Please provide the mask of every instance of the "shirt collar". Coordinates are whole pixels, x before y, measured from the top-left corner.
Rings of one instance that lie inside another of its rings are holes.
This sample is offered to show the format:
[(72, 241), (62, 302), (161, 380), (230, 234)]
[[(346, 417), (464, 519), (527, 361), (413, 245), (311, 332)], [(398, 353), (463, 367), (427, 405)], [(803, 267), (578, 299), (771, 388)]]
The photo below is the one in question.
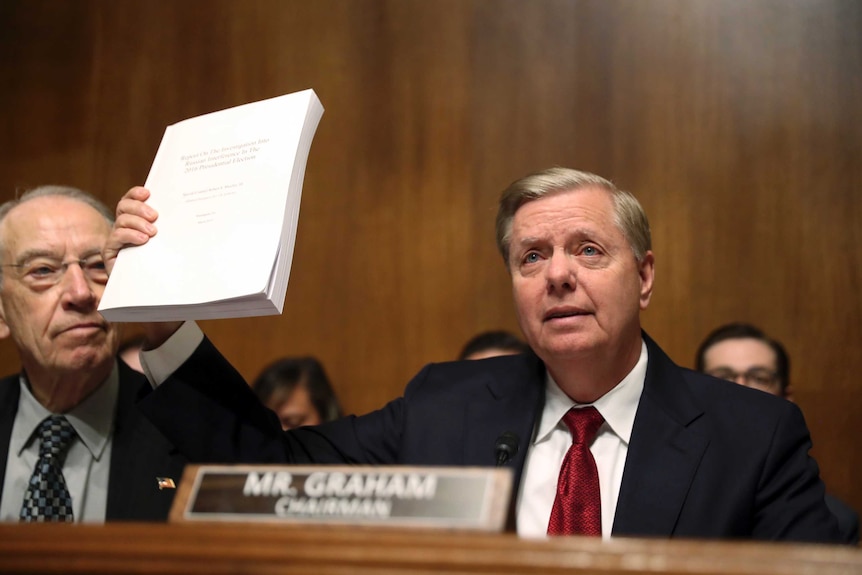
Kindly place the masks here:
[[(104, 452), (112, 429), (119, 382), (118, 366), (115, 360), (112, 371), (105, 382), (83, 401), (68, 412), (64, 414), (94, 458), (98, 461)], [(30, 444), (40, 423), (52, 414), (35, 399), (26, 380), (26, 376), (22, 373), (19, 379), (21, 390), (18, 415), (21, 419), (21, 433), (15, 433), (11, 441), (11, 446), (18, 455)]]
[[(645, 380), (648, 356), (646, 344), (642, 339), (641, 352), (639, 358), (632, 370), (612, 389), (592, 404), (603, 417), (608, 427), (627, 445), (630, 440), (632, 427)], [(546, 397), (540, 423), (534, 440), (534, 444), (546, 439), (557, 426), (565, 414), (572, 407), (586, 404), (577, 404), (561, 390), (550, 374), (546, 370)]]

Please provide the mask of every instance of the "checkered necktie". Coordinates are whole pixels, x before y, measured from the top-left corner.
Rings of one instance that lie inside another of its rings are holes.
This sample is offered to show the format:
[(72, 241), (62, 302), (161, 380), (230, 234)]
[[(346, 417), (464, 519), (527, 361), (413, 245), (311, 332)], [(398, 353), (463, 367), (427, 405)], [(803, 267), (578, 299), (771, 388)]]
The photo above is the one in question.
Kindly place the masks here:
[(548, 535), (601, 535), (601, 506), (599, 480), (596, 464), (589, 447), (604, 419), (594, 407), (590, 406), (584, 408), (570, 409), (563, 418), (573, 437), (573, 442), (566, 454), (559, 474), (557, 492), (553, 505), (548, 528)]
[(72, 501), (62, 471), (63, 464), (68, 450), (77, 433), (64, 416), (52, 415), (41, 422), (37, 431), (41, 439), (39, 458), (28, 485), (20, 515), (21, 521), (34, 522), (58, 521), (73, 522)]

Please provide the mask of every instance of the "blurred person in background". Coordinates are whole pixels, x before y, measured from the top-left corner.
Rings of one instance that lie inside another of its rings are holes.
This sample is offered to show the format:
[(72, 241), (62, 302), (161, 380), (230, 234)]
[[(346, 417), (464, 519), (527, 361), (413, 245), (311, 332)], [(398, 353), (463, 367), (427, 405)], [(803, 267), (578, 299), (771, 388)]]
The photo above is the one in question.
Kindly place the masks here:
[(265, 368), (253, 382), (252, 387), (263, 404), (277, 414), (284, 430), (310, 425), (314, 425), (338, 419), (342, 414), (339, 403), (321, 363), (313, 357), (290, 357), (277, 360)]
[[(765, 334), (762, 330), (751, 324), (736, 322), (723, 325), (712, 331), (699, 346), (696, 356), (696, 369), (715, 377), (733, 382), (793, 401), (790, 379), (790, 362), (788, 353), (781, 343)], [(825, 497), (828, 507), (837, 518), (842, 536), (847, 543), (859, 544), (859, 518), (857, 513), (844, 502), (827, 493)]]
[(458, 356), (458, 360), (474, 360), (513, 354), (525, 353), (530, 350), (529, 346), (514, 334), (504, 330), (493, 330), (479, 333), (468, 341), (463, 347)]

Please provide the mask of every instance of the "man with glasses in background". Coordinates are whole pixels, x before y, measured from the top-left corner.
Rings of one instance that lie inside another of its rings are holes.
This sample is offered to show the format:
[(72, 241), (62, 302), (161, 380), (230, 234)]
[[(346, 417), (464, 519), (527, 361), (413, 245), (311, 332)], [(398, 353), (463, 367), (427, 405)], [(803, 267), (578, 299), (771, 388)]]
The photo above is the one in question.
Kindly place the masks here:
[(93, 196), (74, 188), (43, 185), (0, 206), (0, 338), (11, 338), (18, 351), (22, 372), (0, 380), (0, 520), (9, 521), (102, 522), (106, 520), (165, 520), (175, 492), (170, 485), (181, 476), (184, 462), (171, 445), (138, 411), (133, 402), (143, 387), (149, 386), (145, 377), (117, 360), (118, 328), (106, 322), (96, 309), (108, 278), (100, 252), (113, 224), (113, 213)]
[[(720, 379), (731, 381), (793, 401), (789, 377), (790, 365), (789, 357), (782, 343), (769, 337), (761, 329), (746, 323), (730, 323), (717, 328), (708, 335), (698, 348), (695, 364), (696, 369)], [(838, 520), (842, 536), (846, 542), (855, 544), (859, 543), (859, 519), (856, 512), (836, 497), (826, 494), (827, 505)]]

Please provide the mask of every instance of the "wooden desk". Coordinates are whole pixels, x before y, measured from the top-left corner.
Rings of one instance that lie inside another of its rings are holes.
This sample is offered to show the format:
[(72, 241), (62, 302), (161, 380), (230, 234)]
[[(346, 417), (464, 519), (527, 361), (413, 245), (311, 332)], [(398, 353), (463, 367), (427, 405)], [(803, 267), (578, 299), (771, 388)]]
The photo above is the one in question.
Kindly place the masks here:
[(622, 539), (606, 542), (590, 538), (560, 538), (549, 540), (524, 540), (510, 534), (501, 535), (454, 532), (286, 525), (212, 524), (149, 524), (115, 523), (104, 526), (41, 524), (0, 524), (0, 573), (152, 573), (212, 574), (229, 573), (260, 574), (288, 573), (343, 574), (382, 573), (514, 573), (523, 574), (588, 573), (612, 575), (635, 574), (760, 574), (805, 575), (862, 574), (862, 549), (833, 546)]

